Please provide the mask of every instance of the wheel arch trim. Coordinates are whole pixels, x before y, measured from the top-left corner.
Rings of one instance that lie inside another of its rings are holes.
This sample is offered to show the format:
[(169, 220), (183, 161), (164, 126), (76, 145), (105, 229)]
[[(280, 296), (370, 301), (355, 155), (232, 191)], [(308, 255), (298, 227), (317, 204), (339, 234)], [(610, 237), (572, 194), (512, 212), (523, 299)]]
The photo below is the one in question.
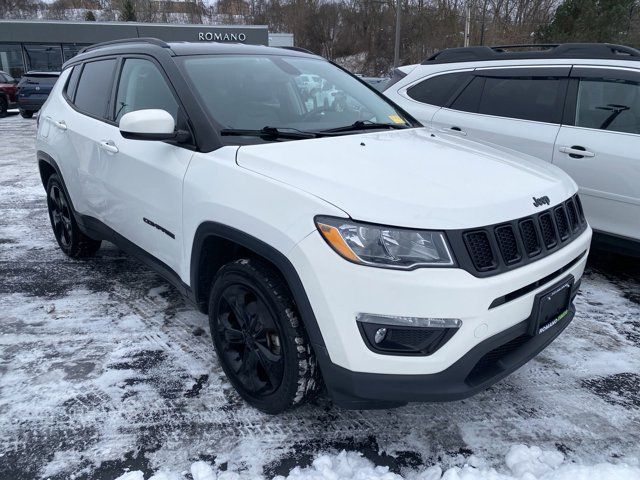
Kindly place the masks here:
[(278, 270), (283, 277), (292, 295), (310, 340), (314, 347), (326, 348), (314, 313), (302, 282), (293, 264), (284, 254), (272, 246), (257, 238), (247, 233), (230, 226), (207, 220), (199, 225), (194, 236), (191, 254), (190, 271), (190, 284), (193, 295), (200, 305), (203, 296), (202, 287), (199, 283), (199, 267), (205, 241), (213, 236), (232, 242), (253, 252), (257, 255), (272, 263)]
[(42, 166), (43, 163), (47, 164), (48, 166), (52, 168), (54, 172), (59, 178), (66, 196), (75, 215), (76, 211), (73, 202), (66, 185), (64, 178), (60, 169), (56, 161), (48, 154), (42, 150), (38, 150), (36, 155), (37, 157), (39, 174), (44, 188), (46, 191), (47, 185)]

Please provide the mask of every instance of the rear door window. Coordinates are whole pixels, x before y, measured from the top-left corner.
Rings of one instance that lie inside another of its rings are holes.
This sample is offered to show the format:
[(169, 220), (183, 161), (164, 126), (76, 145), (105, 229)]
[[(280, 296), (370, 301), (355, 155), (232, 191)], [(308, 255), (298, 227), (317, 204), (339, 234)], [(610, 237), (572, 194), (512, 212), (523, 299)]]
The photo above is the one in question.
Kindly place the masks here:
[(485, 77), (474, 77), (473, 79), (451, 104), (450, 108), (456, 110), (468, 112), (477, 113), (479, 109), (480, 102), (485, 83)]
[(456, 72), (454, 73), (444, 74), (431, 77), (411, 87), (407, 91), (407, 95), (411, 98), (419, 102), (437, 106), (444, 106), (468, 79), (471, 72)]
[(74, 104), (80, 111), (97, 118), (106, 119), (112, 84), (116, 63), (116, 59), (107, 59), (86, 63), (83, 68), (78, 84), (74, 100)]
[(479, 107), (479, 113), (483, 114), (520, 119), (551, 123), (560, 123), (561, 109), (564, 100), (563, 87), (565, 82), (562, 78), (550, 77), (522, 77), (500, 78), (491, 77), (486, 79)]
[(502, 71), (475, 71), (474, 78), (457, 97), (452, 103), (450, 108), (457, 110), (488, 115), (510, 118), (557, 124), (561, 123), (562, 110), (566, 93), (568, 68), (559, 70), (557, 75), (536, 74), (510, 75)]

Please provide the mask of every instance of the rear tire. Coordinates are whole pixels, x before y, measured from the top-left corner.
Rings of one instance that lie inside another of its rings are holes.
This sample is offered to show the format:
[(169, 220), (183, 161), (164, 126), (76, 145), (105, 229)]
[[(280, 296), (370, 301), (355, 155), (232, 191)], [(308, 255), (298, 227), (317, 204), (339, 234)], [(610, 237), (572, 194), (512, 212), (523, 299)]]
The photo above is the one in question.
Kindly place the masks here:
[(68, 256), (72, 258), (78, 258), (90, 256), (96, 253), (101, 245), (101, 241), (92, 239), (80, 231), (76, 221), (72, 210), (71, 203), (67, 197), (61, 182), (57, 174), (54, 174), (49, 177), (46, 190), (47, 194), (47, 201), (49, 216), (55, 238), (62, 251)]
[(20, 109), (20, 114), (23, 118), (28, 119), (32, 118), (34, 114), (34, 111), (28, 110), (24, 110)]
[(7, 102), (4, 98), (0, 98), (0, 118), (7, 116), (7, 112), (8, 106)]
[(252, 259), (241, 259), (230, 263), (221, 268), (214, 281), (209, 298), (209, 316), (212, 338), (220, 363), (228, 379), (242, 398), (252, 406), (268, 414), (277, 414), (303, 404), (317, 392), (321, 384), (320, 375), (315, 356), (294, 302), (288, 288), (277, 271), (263, 261)]

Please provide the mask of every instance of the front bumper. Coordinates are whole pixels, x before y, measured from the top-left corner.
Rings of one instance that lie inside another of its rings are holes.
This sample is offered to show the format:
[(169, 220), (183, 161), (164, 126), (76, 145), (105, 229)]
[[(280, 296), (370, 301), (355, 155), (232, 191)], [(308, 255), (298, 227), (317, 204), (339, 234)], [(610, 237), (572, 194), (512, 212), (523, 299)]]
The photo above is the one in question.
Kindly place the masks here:
[[(324, 349), (316, 350), (322, 367), (323, 377), (335, 403), (344, 408), (353, 409), (389, 408), (401, 406), (409, 402), (438, 402), (464, 399), (482, 391), (510, 374), (533, 358), (551, 343), (569, 324), (575, 316), (575, 308), (572, 302), (569, 314), (551, 328), (535, 336), (528, 336), (529, 319), (483, 341), (445, 370), (438, 373), (422, 375), (380, 374), (353, 372), (331, 363)], [(573, 295), (577, 293), (577, 283)]]
[[(585, 267), (592, 231), (588, 228), (584, 233), (555, 253), (517, 269), (488, 278), (478, 278), (461, 269), (449, 268), (424, 268), (411, 271), (399, 271), (360, 266), (346, 261), (333, 252), (316, 231), (308, 236), (288, 254), (304, 286), (322, 337), (322, 341), (312, 338), (326, 384), (334, 398), (340, 405), (372, 407), (365, 403), (370, 400), (395, 404), (424, 400), (453, 400), (471, 395), (497, 381), (522, 365), (550, 343), (573, 318), (574, 310), (553, 328), (521, 343), (503, 362), (501, 367), (482, 381), (474, 379), (469, 383), (469, 373), (486, 353), (520, 336), (524, 330), (532, 313), (536, 295), (564, 277), (572, 275), (577, 285)], [(356, 316), (362, 312), (386, 315), (461, 319), (462, 325), (452, 338), (435, 352), (427, 356), (384, 355), (373, 351), (365, 344), (357, 325)], [(522, 289), (527, 291), (514, 298), (507, 295)], [(542, 279), (546, 280), (533, 289), (524, 289)], [(494, 301), (504, 297), (510, 300), (496, 306)]]

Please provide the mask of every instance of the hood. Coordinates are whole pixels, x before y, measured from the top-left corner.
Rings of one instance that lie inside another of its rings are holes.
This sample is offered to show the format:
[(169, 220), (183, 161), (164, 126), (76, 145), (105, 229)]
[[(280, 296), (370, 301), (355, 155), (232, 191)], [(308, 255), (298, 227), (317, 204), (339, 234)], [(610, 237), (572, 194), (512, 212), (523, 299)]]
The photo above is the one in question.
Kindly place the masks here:
[(240, 166), (310, 193), (340, 208), (353, 219), (394, 226), (436, 229), (469, 228), (497, 223), (529, 215), (548, 207), (535, 207), (533, 197), (548, 197), (554, 206), (578, 191), (575, 183), (563, 172), (550, 164), (516, 152), (462, 139), (423, 128), (274, 143), (239, 147), (236, 160)]

